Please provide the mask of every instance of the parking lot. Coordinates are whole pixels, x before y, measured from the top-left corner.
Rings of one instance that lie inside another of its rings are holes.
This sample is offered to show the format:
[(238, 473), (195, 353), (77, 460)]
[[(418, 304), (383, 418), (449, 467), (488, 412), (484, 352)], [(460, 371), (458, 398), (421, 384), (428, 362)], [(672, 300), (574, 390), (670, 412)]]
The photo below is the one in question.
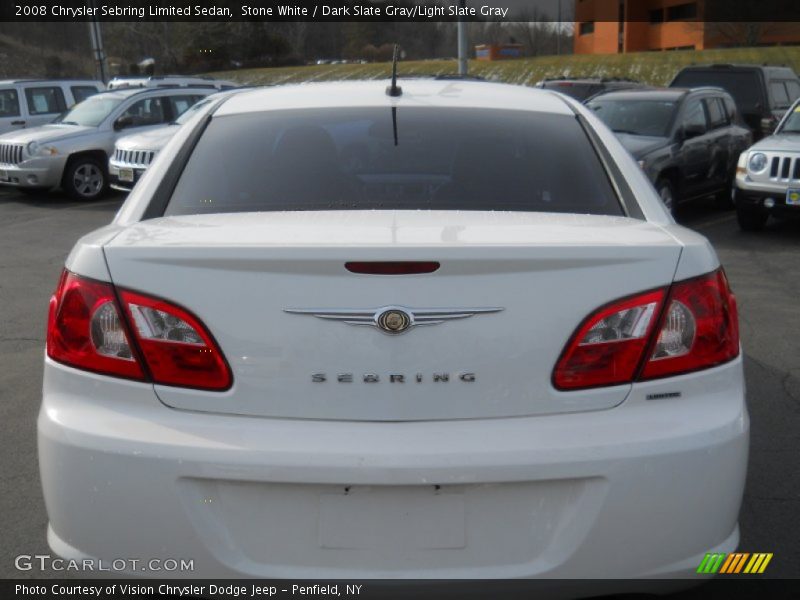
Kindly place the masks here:
[[(680, 221), (710, 238), (721, 258), (738, 298), (752, 427), (751, 450), (747, 489), (740, 519), (742, 531), (741, 551), (750, 552), (774, 552), (766, 577), (800, 577), (800, 442), (800, 227), (800, 223), (771, 223), (762, 234), (741, 234), (733, 212), (722, 212), (709, 202), (685, 207), (679, 214)], [(0, 422), (3, 458), (0, 476), (3, 491), (0, 506), (6, 542), (0, 551), (0, 578), (42, 576), (38, 571), (20, 572), (14, 569), (15, 555), (50, 553), (45, 540), (47, 519), (38, 478), (35, 419), (39, 408), (47, 305), (67, 253), (79, 236), (110, 221), (124, 198), (116, 195), (93, 203), (76, 203), (57, 193), (31, 197), (0, 189), (0, 360)]]

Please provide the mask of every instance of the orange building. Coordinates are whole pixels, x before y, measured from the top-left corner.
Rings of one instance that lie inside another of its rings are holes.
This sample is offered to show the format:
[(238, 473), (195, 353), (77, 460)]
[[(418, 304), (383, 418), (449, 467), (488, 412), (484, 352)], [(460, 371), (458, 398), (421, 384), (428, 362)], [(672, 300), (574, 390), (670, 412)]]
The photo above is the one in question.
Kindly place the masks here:
[(705, 0), (575, 0), (574, 53), (579, 54), (604, 54), (645, 51), (694, 49), (698, 50), (730, 46), (753, 45), (800, 45), (800, 23), (793, 22), (777, 23), (718, 23), (704, 22)]

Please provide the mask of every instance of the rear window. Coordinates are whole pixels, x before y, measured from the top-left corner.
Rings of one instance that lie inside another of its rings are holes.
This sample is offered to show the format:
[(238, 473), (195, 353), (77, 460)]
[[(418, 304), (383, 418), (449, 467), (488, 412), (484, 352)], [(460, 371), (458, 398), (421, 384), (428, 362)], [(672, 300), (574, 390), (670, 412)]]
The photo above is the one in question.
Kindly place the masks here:
[(684, 87), (688, 88), (710, 86), (723, 88), (732, 95), (740, 109), (745, 112), (757, 110), (757, 104), (763, 104), (760, 82), (756, 71), (703, 71), (691, 70), (679, 73), (670, 86), (675, 87)]
[(478, 109), (388, 108), (376, 108), (274, 111), (213, 118), (200, 138), (183, 171), (164, 214), (171, 215), (230, 212), (269, 211), (394, 209), (491, 210), (558, 212), (616, 215), (623, 214), (606, 174), (583, 129), (574, 117), (529, 112)]

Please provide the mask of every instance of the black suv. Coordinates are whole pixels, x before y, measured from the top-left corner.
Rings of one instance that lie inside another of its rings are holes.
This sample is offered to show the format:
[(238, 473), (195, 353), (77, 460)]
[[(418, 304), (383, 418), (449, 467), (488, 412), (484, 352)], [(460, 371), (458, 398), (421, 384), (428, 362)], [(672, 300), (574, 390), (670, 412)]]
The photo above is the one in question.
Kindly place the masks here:
[(563, 93), (579, 101), (584, 102), (603, 92), (643, 87), (642, 83), (634, 80), (621, 78), (573, 78), (561, 77), (559, 78), (547, 78), (536, 83), (535, 87)]
[(752, 141), (752, 136), (739, 115), (733, 99), (727, 92), (718, 88), (678, 89), (674, 88), (611, 91), (586, 103), (616, 134), (654, 184), (665, 205), (672, 211), (680, 202), (711, 195), (716, 196), (721, 205), (729, 206), (731, 201), (731, 186), (740, 153), (748, 148)]
[(669, 87), (690, 88), (704, 86), (713, 86), (723, 88), (733, 96), (746, 123), (753, 131), (755, 141), (771, 134), (787, 110), (800, 95), (800, 80), (791, 68), (785, 67), (746, 65), (716, 64), (712, 65), (690, 66), (679, 71)]

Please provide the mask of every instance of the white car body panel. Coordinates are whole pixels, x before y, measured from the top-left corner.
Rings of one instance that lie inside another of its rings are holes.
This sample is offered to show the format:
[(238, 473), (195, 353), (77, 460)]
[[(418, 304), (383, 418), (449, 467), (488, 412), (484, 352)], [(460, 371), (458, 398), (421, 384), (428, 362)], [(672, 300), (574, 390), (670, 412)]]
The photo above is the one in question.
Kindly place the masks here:
[[(692, 578), (705, 552), (732, 552), (739, 543), (738, 517), (746, 474), (749, 430), (741, 356), (722, 365), (682, 375), (591, 390), (560, 392), (550, 383), (554, 364), (577, 325), (598, 307), (622, 297), (712, 272), (720, 265), (707, 239), (674, 223), (645, 176), (614, 136), (584, 107), (549, 92), (484, 83), (401, 81), (404, 96), (390, 99), (376, 82), (292, 86), (240, 92), (220, 105), (216, 116), (302, 106), (473, 106), (582, 115), (624, 176), (645, 218), (542, 213), (392, 210), (246, 213), (142, 218), (174, 157), (207, 113), (201, 112), (176, 133), (136, 185), (111, 225), (79, 240), (65, 266), (74, 273), (166, 299), (192, 311), (210, 330), (232, 367), (234, 384), (227, 392), (206, 392), (119, 379), (76, 369), (46, 358), (38, 448), (53, 551), (66, 558), (193, 558), (194, 576), (332, 578)], [(505, 310), (388, 336), (374, 329), (283, 312), (291, 308), (365, 308), (396, 304), (411, 307), (501, 307)], [(311, 374), (461, 371), (475, 371), (476, 382), (313, 383)], [(421, 260), (442, 262), (436, 273), (385, 278), (346, 272), (344, 261)]]

